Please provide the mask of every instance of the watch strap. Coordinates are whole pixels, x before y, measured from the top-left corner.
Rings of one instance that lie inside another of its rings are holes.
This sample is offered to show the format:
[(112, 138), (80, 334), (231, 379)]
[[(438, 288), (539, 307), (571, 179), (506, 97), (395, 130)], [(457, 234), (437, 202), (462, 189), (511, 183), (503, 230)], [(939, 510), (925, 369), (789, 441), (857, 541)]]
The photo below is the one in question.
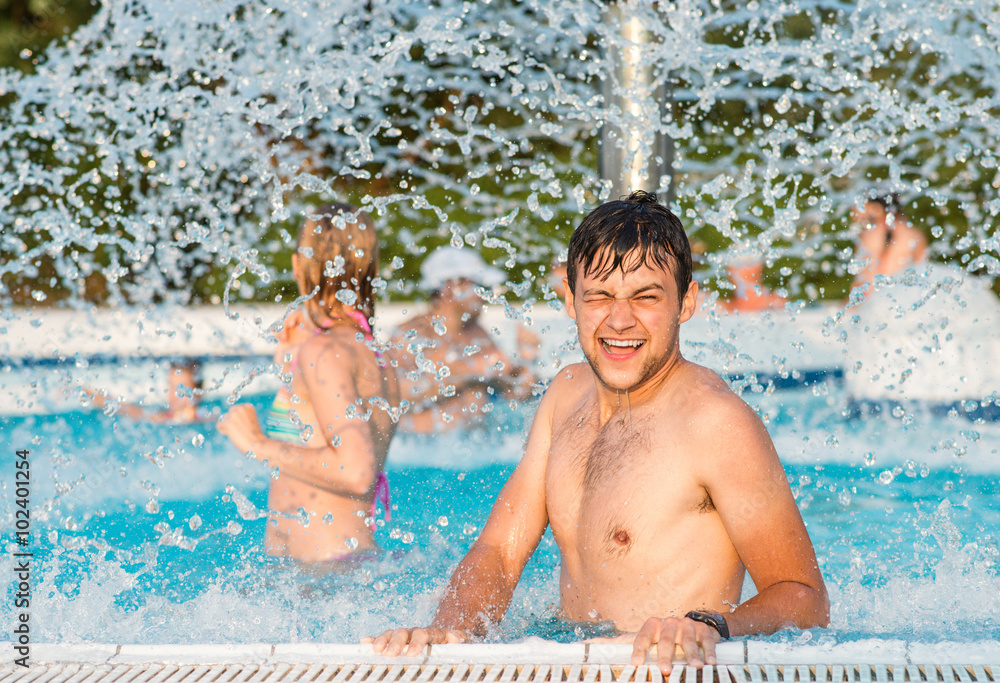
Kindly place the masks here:
[(712, 626), (719, 634), (722, 640), (730, 640), (730, 635), (728, 625), (724, 617), (720, 614), (698, 611), (690, 611), (684, 617)]

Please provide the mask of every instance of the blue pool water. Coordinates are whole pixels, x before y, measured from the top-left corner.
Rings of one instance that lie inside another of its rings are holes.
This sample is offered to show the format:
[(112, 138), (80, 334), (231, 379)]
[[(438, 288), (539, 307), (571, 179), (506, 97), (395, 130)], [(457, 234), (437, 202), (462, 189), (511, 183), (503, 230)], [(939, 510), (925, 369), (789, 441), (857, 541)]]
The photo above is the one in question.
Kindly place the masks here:
[[(532, 408), (528, 407), (496, 410), (480, 429), (431, 439), (404, 435), (393, 444), (388, 468), (393, 490), (393, 517), (378, 532), (378, 541), (389, 551), (382, 559), (332, 573), (308, 572), (261, 552), (268, 470), (243, 458), (208, 424), (172, 427), (136, 423), (91, 412), (0, 418), (3, 443), (32, 449), (32, 512), (36, 574), (32, 613), (38, 641), (147, 642), (350, 642), (396, 624), (427, 623), (446, 578), (482, 528), (495, 495), (516, 463)], [(751, 385), (743, 393), (767, 421), (814, 542), (832, 597), (832, 628), (805, 634), (780, 634), (774, 638), (894, 638), (972, 641), (1000, 636), (1000, 572), (997, 535), (1000, 528), (1000, 427), (995, 423), (976, 424), (959, 415), (905, 414), (853, 419), (839, 384), (833, 381), (802, 389), (767, 392)], [(494, 637), (510, 640), (530, 633), (567, 640), (608, 629), (565, 624), (556, 620), (558, 551), (548, 536), (528, 566), (508, 616)], [(0, 523), (8, 550), (14, 524), (10, 470), (5, 477)], [(7, 599), (0, 614), (10, 622), (12, 599)]]

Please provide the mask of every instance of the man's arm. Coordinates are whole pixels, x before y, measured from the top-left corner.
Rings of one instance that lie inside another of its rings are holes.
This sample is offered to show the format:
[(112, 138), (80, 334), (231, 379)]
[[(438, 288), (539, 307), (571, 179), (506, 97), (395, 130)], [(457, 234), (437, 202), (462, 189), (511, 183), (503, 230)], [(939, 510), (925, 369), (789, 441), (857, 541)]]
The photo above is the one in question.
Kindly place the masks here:
[(417, 655), (427, 643), (461, 642), (473, 634), (482, 635), (489, 623), (499, 622), (505, 614), (522, 571), (538, 544), (548, 524), (545, 493), (545, 473), (551, 436), (552, 408), (559, 392), (550, 388), (540, 404), (531, 429), (523, 458), (501, 491), (481, 535), (454, 571), (432, 624), (426, 628), (389, 630), (375, 638), (366, 638), (362, 642), (372, 642), (375, 651), (392, 656), (402, 654)]
[[(699, 478), (708, 493), (740, 557), (759, 591), (757, 595), (724, 615), (731, 636), (774, 632), (789, 625), (804, 629), (829, 624), (829, 598), (809, 538), (770, 437), (757, 415), (741, 400), (729, 394), (705, 409), (692, 422), (697, 426), (691, 440), (695, 451), (701, 453)], [(712, 626), (686, 617), (649, 618), (634, 638), (632, 663), (641, 664), (650, 648), (656, 645), (658, 665), (665, 675), (670, 673), (675, 650), (679, 647), (690, 665), (700, 668), (703, 663), (715, 664), (715, 647), (721, 636)]]
[(758, 594), (725, 616), (731, 635), (767, 634), (789, 626), (805, 629), (829, 624), (829, 600), (812, 544), (788, 484), (785, 473), (768, 433), (755, 413), (740, 400), (734, 409), (716, 412), (722, 418), (705, 437), (710, 441), (703, 452), (714, 454), (708, 460), (703, 474), (706, 488), (739, 555), (758, 590)]

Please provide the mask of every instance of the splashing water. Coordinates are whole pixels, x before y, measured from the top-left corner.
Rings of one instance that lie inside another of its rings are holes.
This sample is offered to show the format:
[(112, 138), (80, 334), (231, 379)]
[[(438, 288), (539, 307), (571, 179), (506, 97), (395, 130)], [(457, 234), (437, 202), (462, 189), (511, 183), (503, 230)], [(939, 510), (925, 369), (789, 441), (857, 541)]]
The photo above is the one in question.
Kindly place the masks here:
[[(713, 267), (741, 255), (799, 260), (810, 270), (845, 274), (848, 260), (836, 245), (847, 209), (875, 178), (888, 189), (925, 198), (937, 217), (938, 251), (997, 274), (995, 220), (1000, 208), (994, 142), (997, 138), (998, 10), (992, 3), (869, 1), (837, 5), (821, 0), (731, 6), (716, 0), (624, 4), (656, 37), (650, 45), (634, 45), (607, 23), (600, 2), (474, 4), (445, 0), (431, 8), (404, 0), (363, 8), (354, 3), (190, 3), (174, 2), (106, 2), (88, 24), (42, 57), (34, 73), (2, 72), (0, 84), (4, 100), (0, 153), (0, 222), (3, 228), (3, 297), (13, 297), (24, 277), (52, 276), (35, 290), (43, 300), (62, 286), (79, 303), (89, 288), (105, 288), (109, 302), (188, 302), (191, 283), (217, 262), (231, 270), (225, 292), (244, 297), (284, 276), (268, 255), (291, 244), (285, 225), (304, 197), (356, 195), (363, 208), (403, 228), (386, 235), (390, 251), (412, 255), (445, 236), (508, 254), (507, 268), (544, 259), (567, 237), (571, 219), (607, 195), (607, 184), (595, 174), (597, 134), (604, 122), (627, 128), (633, 115), (605, 102), (599, 84), (611, 77), (607, 54), (636, 51), (672, 93), (659, 126), (676, 144), (674, 193), (693, 234), (718, 250), (706, 259)], [(800, 271), (783, 279), (786, 290), (815, 295)]]
[[(610, 185), (596, 173), (601, 126), (632, 127), (651, 116), (614, 107), (603, 95), (625, 88), (613, 78), (608, 54), (638, 52), (671, 95), (651, 125), (674, 141), (673, 204), (704, 255), (709, 277), (739, 258), (763, 259), (780, 271), (783, 293), (808, 300), (840, 296), (822, 283), (859, 271), (846, 211), (874, 184), (912, 199), (933, 237), (932, 257), (975, 273), (1000, 274), (997, 164), (1000, 9), (993, 3), (801, 0), (779, 3), (680, 0), (672, 3), (623, 3), (656, 38), (649, 45), (632, 45), (606, 21), (605, 5), (597, 2), (388, 2), (371, 4), (301, 0), (267, 3), (107, 0), (89, 23), (42, 57), (33, 73), (0, 71), (0, 316), (16, 316), (10, 303), (88, 305), (96, 299), (118, 307), (255, 300), (290, 275), (278, 256), (294, 249), (291, 227), (310, 202), (346, 196), (378, 217), (387, 260), (385, 298), (410, 294), (414, 262), (429, 248), (445, 243), (485, 250), (508, 269), (510, 290), (529, 302), (508, 317), (528, 314), (535, 273), (563, 248), (581, 213), (610, 197)], [(421, 624), (432, 614), (441, 582), (483, 522), (483, 511), (428, 509), (424, 523), (388, 529), (389, 543), (416, 551), (342, 579), (312, 582), (279, 563), (261, 572), (262, 550), (252, 545), (267, 515), (243, 488), (262, 488), (261, 475), (242, 473), (212, 437), (184, 432), (184, 439), (140, 429), (131, 438), (96, 431), (92, 444), (71, 446), (72, 425), (51, 423), (10, 426), (19, 439), (45, 438), (54, 474), (39, 521), (59, 523), (37, 591), (46, 597), (36, 614), (52, 639), (240, 641), (347, 640), (391, 626), (401, 615)], [(995, 625), (996, 538), (971, 522), (955, 533), (959, 491), (968, 484), (957, 474), (942, 476), (906, 528), (903, 556), (926, 552), (935, 562), (880, 563), (865, 543), (818, 537), (822, 560), (859, 554), (831, 584), (835, 626), (856, 623), (864, 633), (906, 634), (957, 607)], [(935, 433), (927, 467), (877, 453), (863, 462), (872, 471), (830, 484), (821, 468), (872, 450), (870, 442), (833, 418), (777, 434), (780, 452), (819, 466), (794, 473), (799, 504), (816, 527), (851, 527), (851, 513), (884, 506), (887, 525), (895, 522), (894, 494), (879, 492), (964, 467), (970, 448), (981, 462), (997, 455), (976, 438)], [(514, 633), (557, 597), (551, 562), (539, 561), (528, 589), (516, 596), (509, 622)], [(460, 467), (474, 446), (466, 443), (402, 456), (403, 467)], [(183, 565), (195, 552), (213, 558), (221, 547), (232, 561), (230, 578), (206, 569), (198, 587), (186, 586)], [(226, 489), (225, 514), (186, 511), (173, 523), (162, 516), (213, 496)], [(834, 336), (867, 324), (847, 307), (829, 319), (824, 331)], [(134, 541), (114, 537), (136, 513), (149, 518)], [(467, 469), (488, 484), (476, 499), (491, 500), (499, 477)], [(888, 368), (895, 385), (913, 384), (913, 369)], [(108, 508), (107, 542), (87, 535)], [(435, 470), (426, 488), (460, 486)], [(504, 442), (499, 461), (508, 466), (520, 445)], [(909, 448), (928, 450), (919, 433), (905, 432)], [(939, 633), (960, 636), (962, 623), (946, 622)], [(277, 327), (243, 320), (271, 338)], [(873, 522), (857, 533), (879, 536), (883, 527)], [(926, 527), (926, 547), (906, 534)], [(72, 503), (86, 493), (90, 507), (78, 513)], [(987, 496), (974, 504), (997, 518)], [(649, 189), (667, 190), (665, 179), (649, 179)], [(417, 354), (440, 379), (449, 374)]]

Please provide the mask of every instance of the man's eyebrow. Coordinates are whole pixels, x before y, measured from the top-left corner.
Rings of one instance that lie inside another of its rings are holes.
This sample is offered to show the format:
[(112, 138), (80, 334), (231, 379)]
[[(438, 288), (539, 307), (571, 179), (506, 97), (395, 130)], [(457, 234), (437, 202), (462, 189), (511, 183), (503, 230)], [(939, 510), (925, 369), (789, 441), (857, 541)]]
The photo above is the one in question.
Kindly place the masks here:
[[(656, 283), (652, 283), (633, 290), (626, 298), (630, 298), (648, 291), (656, 290), (660, 292), (664, 292), (666, 291), (662, 285)], [(599, 287), (591, 287), (593, 288), (586, 289), (583, 294), (584, 296), (593, 295), (601, 295), (611, 297), (613, 298), (613, 294), (607, 290)]]
[(657, 290), (661, 292), (666, 292), (662, 285), (655, 283), (653, 283), (634, 290), (630, 296), (634, 296), (651, 290)]

